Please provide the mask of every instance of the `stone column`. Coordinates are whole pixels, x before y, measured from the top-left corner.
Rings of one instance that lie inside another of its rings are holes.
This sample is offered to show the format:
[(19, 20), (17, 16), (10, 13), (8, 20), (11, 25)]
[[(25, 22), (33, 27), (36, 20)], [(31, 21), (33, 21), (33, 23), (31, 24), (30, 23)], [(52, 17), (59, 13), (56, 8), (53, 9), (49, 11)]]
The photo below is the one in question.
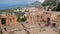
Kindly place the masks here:
[(31, 15), (31, 22), (34, 23), (34, 17), (35, 16)]
[(51, 23), (54, 18), (54, 14), (51, 14)]
[(6, 21), (6, 25), (9, 25), (9, 20), (7, 16)]
[(17, 23), (17, 17), (15, 16), (14, 15), (12, 19), (14, 23)]
[(29, 18), (29, 22), (31, 25), (32, 21), (32, 15), (30, 13)]
[(15, 19), (12, 15), (11, 21), (12, 19), (12, 24), (15, 24)]
[(41, 15), (39, 15), (41, 14), (37, 15), (37, 22), (40, 23), (41, 19)]
[(41, 19), (41, 15), (38, 11), (36, 14), (38, 15), (36, 15), (37, 17), (37, 22), (40, 23)]
[(32, 24), (33, 20), (33, 17), (31, 13), (30, 12), (27, 16), (27, 20), (28, 24)]
[(1, 22), (1, 18), (0, 21), (0, 28), (2, 26)]
[(36, 18), (34, 14), (32, 20), (34, 21), (31, 23), (36, 23)]

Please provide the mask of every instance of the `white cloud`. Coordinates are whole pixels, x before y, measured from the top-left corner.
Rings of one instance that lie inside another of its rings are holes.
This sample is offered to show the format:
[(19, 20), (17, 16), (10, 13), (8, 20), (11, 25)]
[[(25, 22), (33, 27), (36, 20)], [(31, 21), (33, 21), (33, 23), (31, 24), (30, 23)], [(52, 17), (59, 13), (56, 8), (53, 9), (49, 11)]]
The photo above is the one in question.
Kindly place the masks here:
[(36, 0), (38, 1), (42, 2), (41, 3), (45, 1), (46, 0)]

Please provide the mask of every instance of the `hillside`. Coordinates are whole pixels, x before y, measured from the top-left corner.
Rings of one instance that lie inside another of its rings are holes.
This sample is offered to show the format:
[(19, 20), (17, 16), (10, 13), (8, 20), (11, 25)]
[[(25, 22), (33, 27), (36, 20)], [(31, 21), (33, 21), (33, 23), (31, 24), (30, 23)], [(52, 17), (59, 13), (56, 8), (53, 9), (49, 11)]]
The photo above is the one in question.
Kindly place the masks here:
[(38, 7), (42, 4), (38, 1), (36, 1), (34, 2), (25, 6), (29, 7)]

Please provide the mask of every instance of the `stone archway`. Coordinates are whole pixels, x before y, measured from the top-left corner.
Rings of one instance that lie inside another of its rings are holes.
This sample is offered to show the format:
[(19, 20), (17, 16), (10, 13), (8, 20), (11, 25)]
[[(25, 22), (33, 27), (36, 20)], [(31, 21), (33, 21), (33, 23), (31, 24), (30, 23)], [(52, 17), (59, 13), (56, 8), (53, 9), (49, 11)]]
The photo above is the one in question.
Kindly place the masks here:
[(6, 18), (1, 18), (1, 23), (2, 25), (6, 25)]

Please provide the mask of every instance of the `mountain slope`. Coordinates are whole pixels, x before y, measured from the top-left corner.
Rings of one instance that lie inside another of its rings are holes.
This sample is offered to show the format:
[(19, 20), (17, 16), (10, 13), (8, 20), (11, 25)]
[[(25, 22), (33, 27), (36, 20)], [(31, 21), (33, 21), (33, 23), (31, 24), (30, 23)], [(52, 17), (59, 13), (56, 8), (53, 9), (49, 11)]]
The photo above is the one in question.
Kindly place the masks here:
[(29, 7), (38, 7), (42, 4), (38, 1), (36, 1), (34, 2), (25, 6)]

